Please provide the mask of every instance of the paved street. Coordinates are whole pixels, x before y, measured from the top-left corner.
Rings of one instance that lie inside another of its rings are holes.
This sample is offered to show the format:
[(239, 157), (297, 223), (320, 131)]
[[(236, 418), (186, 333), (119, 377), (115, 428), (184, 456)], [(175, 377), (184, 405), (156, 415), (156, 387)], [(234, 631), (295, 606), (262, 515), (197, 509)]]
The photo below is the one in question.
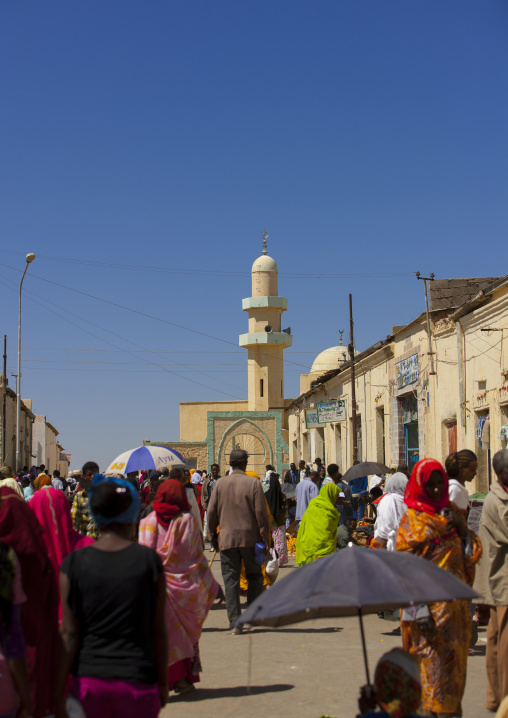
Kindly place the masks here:
[[(285, 713), (293, 718), (319, 718), (322, 714), (343, 718), (357, 716), (357, 699), (359, 688), (365, 681), (359, 626), (355, 618), (324, 619), (302, 623), (276, 630), (259, 628), (241, 636), (232, 636), (225, 630), (227, 623), (225, 608), (221, 606), (212, 610), (205, 625), (200, 645), (203, 667), (202, 680), (194, 694), (182, 698), (172, 693), (168, 706), (162, 714), (166, 718), (186, 718), (200, 713), (207, 718), (253, 717), (281, 715)], [(473, 656), (469, 658), (468, 678), (464, 703), (464, 718), (485, 718), (493, 715), (484, 708), (485, 684), (485, 629), (480, 629), (480, 640)], [(391, 648), (400, 645), (400, 637), (391, 635), (397, 624), (381, 620), (376, 615), (365, 618), (370, 668), (372, 672), (380, 655)], [(214, 572), (221, 585), (220, 562), (214, 562)], [(284, 568), (279, 575), (279, 580), (294, 570), (293, 566)]]

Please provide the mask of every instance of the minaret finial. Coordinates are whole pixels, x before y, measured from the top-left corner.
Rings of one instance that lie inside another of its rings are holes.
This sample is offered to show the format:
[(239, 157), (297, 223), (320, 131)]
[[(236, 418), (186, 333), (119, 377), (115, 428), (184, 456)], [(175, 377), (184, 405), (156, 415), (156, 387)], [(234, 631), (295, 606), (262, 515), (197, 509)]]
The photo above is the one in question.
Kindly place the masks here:
[(267, 247), (267, 239), (269, 235), (265, 230), (263, 233), (262, 231), (263, 245), (262, 255), (266, 255), (268, 254)]
[(342, 346), (343, 344), (343, 336), (344, 330), (339, 330), (340, 340), (340, 344), (338, 345)]

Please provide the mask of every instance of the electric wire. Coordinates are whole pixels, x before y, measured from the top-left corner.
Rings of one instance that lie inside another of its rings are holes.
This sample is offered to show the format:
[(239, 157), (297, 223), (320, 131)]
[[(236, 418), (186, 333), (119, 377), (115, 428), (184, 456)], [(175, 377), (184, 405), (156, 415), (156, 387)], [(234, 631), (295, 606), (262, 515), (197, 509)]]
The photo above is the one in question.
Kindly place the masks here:
[[(66, 317), (55, 311), (43, 305), (40, 300), (53, 304), (56, 304), (38, 296), (36, 300), (30, 295), (34, 294), (25, 288), (25, 293), (30, 300), (41, 306), (48, 311), (55, 314), (72, 325), (97, 339), (106, 343), (119, 350), (121, 350), (137, 358), (133, 351), (126, 349), (122, 349), (111, 342), (98, 336), (78, 325), (77, 325)], [(235, 399), (241, 399), (236, 396), (215, 387), (208, 386), (189, 377), (183, 376), (174, 371), (161, 366), (161, 370), (174, 375), (187, 381), (194, 383), (207, 389), (212, 389), (212, 390)], [(146, 363), (156, 366), (160, 366), (157, 363), (148, 361)], [(125, 341), (130, 342), (127, 339), (117, 334), (115, 335)], [(93, 325), (91, 321), (82, 319), (85, 321)], [(72, 315), (73, 313), (67, 310), (63, 310)], [(234, 387), (236, 388), (241, 391), (240, 387)], [(218, 380), (224, 383), (222, 380)], [(114, 334), (114, 332), (109, 332)]]
[[(30, 276), (45, 282), (101, 302), (159, 322), (217, 341), (233, 346), (237, 347), (236, 343), (230, 341), (198, 330), (193, 329), (147, 313), (91, 294), (75, 288), (67, 286), (40, 276), (31, 273)], [(6, 264), (0, 263), (0, 265), (21, 273), (21, 270)], [(287, 363), (298, 365), (308, 369), (308, 365), (303, 365), (289, 360)]]

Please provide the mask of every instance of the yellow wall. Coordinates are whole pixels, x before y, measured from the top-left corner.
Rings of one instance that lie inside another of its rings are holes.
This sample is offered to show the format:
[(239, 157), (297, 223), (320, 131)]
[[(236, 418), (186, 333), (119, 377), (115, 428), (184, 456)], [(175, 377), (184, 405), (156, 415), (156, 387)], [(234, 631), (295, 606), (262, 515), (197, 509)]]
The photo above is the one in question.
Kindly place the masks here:
[(191, 442), (202, 442), (207, 440), (207, 411), (245, 411), (248, 407), (248, 401), (203, 402), (190, 402), (180, 403), (180, 441)]

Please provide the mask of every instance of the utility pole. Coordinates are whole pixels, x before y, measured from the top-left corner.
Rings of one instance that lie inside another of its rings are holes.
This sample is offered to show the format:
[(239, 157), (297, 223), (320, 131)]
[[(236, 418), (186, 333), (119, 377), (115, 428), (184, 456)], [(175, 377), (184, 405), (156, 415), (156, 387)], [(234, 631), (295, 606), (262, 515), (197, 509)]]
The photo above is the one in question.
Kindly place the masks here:
[(352, 295), (349, 293), (350, 330), (350, 342), (348, 348), (350, 360), (351, 388), (352, 416), (352, 431), (353, 435), (352, 452), (353, 463), (358, 460), (358, 446), (357, 427), (356, 404), (355, 370), (354, 359), (354, 328), (352, 302)]
[(7, 385), (6, 365), (7, 359), (7, 336), (4, 334), (4, 343), (3, 366), (3, 387), (2, 410), (2, 421), (1, 444), (1, 453), (2, 465), (5, 465), (6, 451), (6, 407)]
[(433, 353), (432, 349), (431, 334), (430, 322), (429, 307), (429, 299), (427, 281), (434, 281), (435, 276), (432, 272), (429, 277), (421, 277), (420, 272), (416, 272), (416, 276), (418, 280), (423, 280), (424, 282), (425, 295), (426, 307), (426, 312), (427, 328), (429, 349), (428, 354), (430, 357), (430, 364), (431, 366), (430, 375), (435, 375), (436, 373), (434, 366)]

